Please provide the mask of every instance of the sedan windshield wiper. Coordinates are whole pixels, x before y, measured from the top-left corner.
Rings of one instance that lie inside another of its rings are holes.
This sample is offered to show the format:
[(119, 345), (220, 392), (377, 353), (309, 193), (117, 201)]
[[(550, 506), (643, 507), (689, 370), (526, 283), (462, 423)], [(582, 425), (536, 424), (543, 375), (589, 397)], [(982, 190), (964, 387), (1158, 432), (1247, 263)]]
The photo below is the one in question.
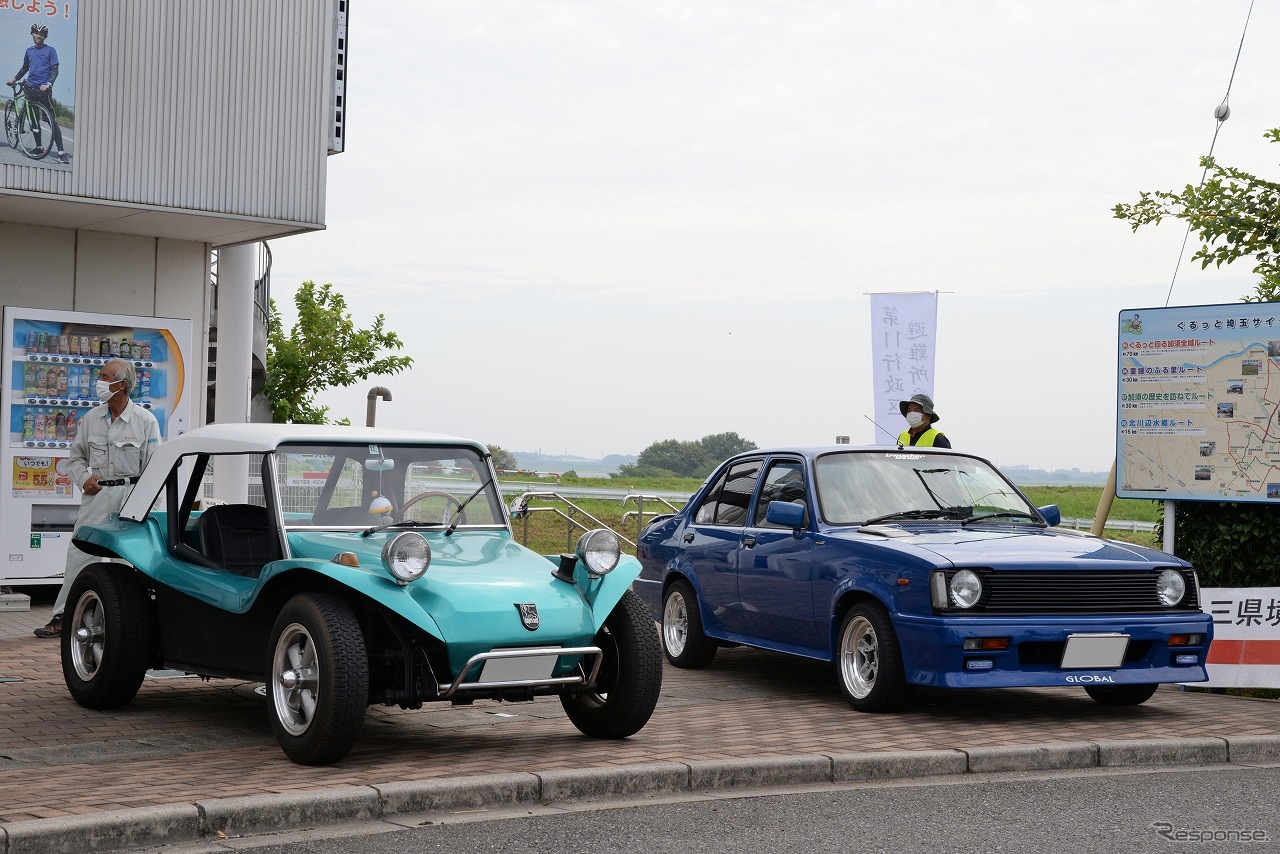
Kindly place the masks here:
[(361, 532), (362, 537), (368, 537), (373, 534), (393, 527), (398, 528), (437, 527), (442, 526), (444, 522), (435, 522), (412, 520), (400, 520), (368, 528)]
[(890, 513), (866, 519), (863, 525), (869, 525), (894, 519), (908, 520), (913, 519), (936, 519), (953, 517), (952, 511), (943, 509), (915, 509)]
[(1002, 511), (975, 515), (962, 520), (961, 525), (967, 525), (975, 522), (998, 518), (1018, 518), (1030, 520), (1035, 525), (1039, 527), (1047, 527), (1046, 523), (1041, 520), (1038, 516), (1024, 511)]

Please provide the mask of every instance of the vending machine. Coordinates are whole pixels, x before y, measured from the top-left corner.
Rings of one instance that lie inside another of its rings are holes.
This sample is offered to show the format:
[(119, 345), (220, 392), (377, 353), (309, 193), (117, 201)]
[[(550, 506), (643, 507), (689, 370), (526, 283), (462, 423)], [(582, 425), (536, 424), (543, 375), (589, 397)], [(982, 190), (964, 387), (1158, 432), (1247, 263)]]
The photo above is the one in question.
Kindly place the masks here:
[(69, 452), (80, 420), (92, 407), (101, 405), (94, 393), (98, 374), (105, 363), (115, 357), (132, 361), (137, 375), (132, 400), (156, 415), (162, 438), (171, 438), (189, 430), (199, 387), (192, 372), (192, 324), (189, 320), (4, 307), (2, 395), (6, 428), (0, 460), (5, 481), (0, 493), (0, 583), (15, 585), (60, 584), (81, 496), (68, 471)]

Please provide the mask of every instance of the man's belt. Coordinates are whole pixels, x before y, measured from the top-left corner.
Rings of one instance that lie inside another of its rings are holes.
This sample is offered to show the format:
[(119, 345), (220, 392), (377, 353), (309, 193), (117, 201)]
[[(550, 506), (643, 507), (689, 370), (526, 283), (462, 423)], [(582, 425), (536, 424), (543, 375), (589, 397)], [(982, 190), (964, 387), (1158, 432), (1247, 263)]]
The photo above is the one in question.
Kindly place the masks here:
[(98, 479), (98, 486), (103, 487), (114, 486), (118, 486), (130, 484), (135, 484), (139, 481), (139, 476), (130, 476), (111, 479)]

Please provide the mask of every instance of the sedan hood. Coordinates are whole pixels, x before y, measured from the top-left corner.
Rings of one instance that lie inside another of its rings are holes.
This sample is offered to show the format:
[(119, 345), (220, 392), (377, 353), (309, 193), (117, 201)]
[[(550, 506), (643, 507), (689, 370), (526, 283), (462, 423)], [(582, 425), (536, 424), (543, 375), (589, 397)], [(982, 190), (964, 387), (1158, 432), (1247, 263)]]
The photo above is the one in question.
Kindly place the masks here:
[(1023, 567), (1034, 565), (1048, 568), (1054, 565), (1079, 567), (1082, 562), (1097, 563), (1099, 568), (1130, 568), (1134, 565), (1188, 565), (1172, 555), (1152, 549), (1062, 530), (1034, 528), (1023, 526), (967, 528), (952, 526), (895, 525), (891, 526), (868, 526), (841, 534), (865, 544), (879, 542), (882, 546), (913, 554), (929, 562), (942, 561), (960, 566)]

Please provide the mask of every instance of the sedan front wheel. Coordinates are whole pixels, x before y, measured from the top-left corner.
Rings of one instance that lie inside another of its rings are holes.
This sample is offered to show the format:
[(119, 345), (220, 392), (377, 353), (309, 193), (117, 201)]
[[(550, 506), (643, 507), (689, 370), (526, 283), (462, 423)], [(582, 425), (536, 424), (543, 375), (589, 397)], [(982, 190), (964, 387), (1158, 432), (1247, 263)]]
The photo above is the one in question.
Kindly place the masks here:
[(867, 712), (890, 712), (900, 710), (908, 700), (910, 688), (905, 679), (902, 659), (895, 631), (887, 613), (878, 603), (862, 602), (851, 608), (842, 620), (837, 651), (837, 670), (840, 687), (848, 702), (857, 710)]
[(664, 652), (668, 660), (677, 667), (696, 669), (709, 665), (717, 653), (717, 644), (704, 634), (697, 598), (692, 588), (686, 581), (675, 581), (667, 590), (663, 602), (661, 637)]

